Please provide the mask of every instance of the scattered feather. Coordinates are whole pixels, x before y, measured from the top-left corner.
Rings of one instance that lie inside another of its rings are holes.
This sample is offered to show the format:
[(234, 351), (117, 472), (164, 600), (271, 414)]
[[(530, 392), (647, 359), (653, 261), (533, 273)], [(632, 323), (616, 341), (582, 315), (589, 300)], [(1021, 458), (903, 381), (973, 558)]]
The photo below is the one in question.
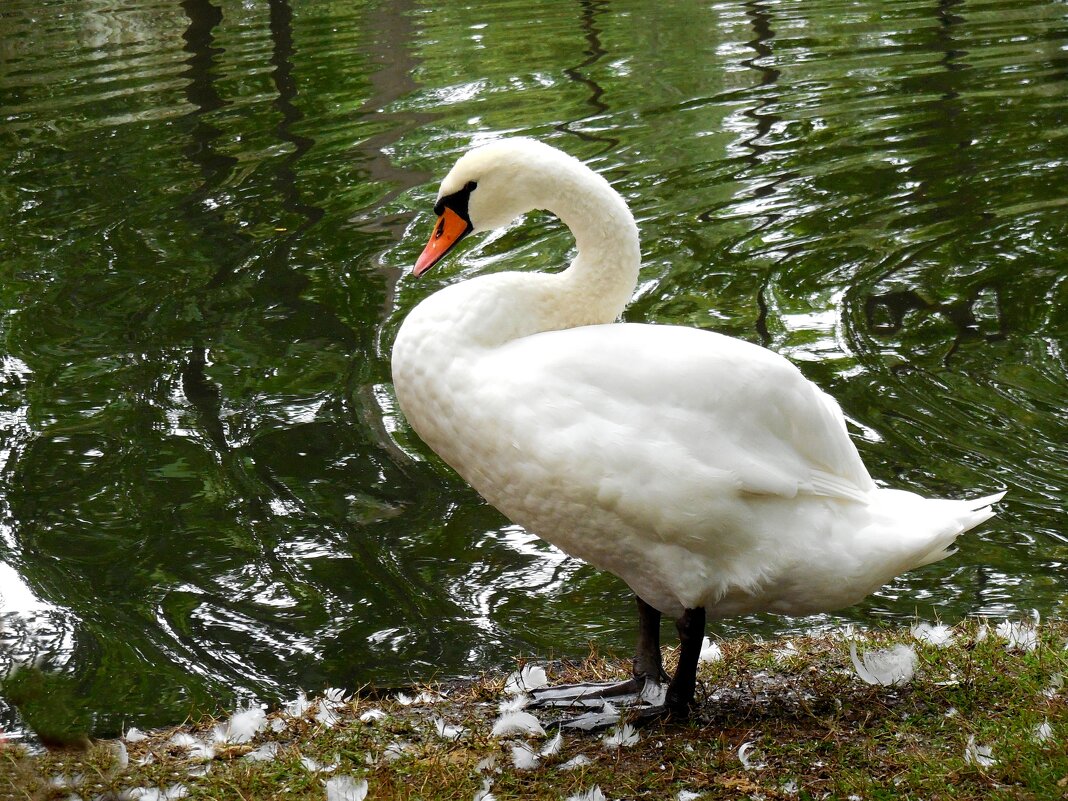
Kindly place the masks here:
[(332, 706), (326, 703), (320, 703), (314, 719), (318, 723), (327, 728), (334, 728), (341, 720), (337, 710)]
[(516, 743), (511, 745), (512, 761), (517, 770), (527, 770), (535, 768), (539, 761), (539, 757), (530, 746), (524, 743)]
[(783, 662), (787, 661), (800, 655), (800, 653), (793, 641), (787, 641), (783, 647), (779, 648), (774, 651), (774, 656), (778, 661)]
[(638, 695), (639, 699), (650, 706), (662, 706), (665, 702), (667, 691), (667, 686), (658, 682), (648, 680), (643, 683), (642, 688)]
[(297, 698), (287, 703), (283, 710), (285, 714), (293, 718), (298, 718), (303, 717), (306, 712), (311, 708), (312, 704), (307, 698), (305, 693), (302, 691), (298, 693)]
[(953, 630), (948, 626), (941, 624), (929, 624), (924, 622), (914, 625), (911, 629), (912, 635), (917, 641), (939, 647), (946, 647), (952, 644), (955, 637)]
[(504, 700), (499, 703), (498, 709), (500, 713), (516, 712), (525, 708), (530, 704), (531, 700), (529, 696), (525, 695), (517, 695)]
[(401, 704), (406, 706), (410, 705), (429, 704), (440, 702), (445, 698), (442, 694), (423, 691), (415, 696), (410, 696), (404, 693), (398, 693), (396, 700)]
[(366, 723), (373, 723), (388, 716), (382, 709), (373, 708), (363, 713), (359, 717), (359, 721)]
[(759, 769), (764, 767), (764, 763), (760, 760), (762, 756), (761, 752), (755, 749), (755, 744), (752, 742), (744, 742), (739, 748), (737, 754), (742, 765), (745, 770)]
[(866, 637), (866, 633), (857, 629), (853, 623), (848, 623), (843, 626), (828, 633), (831, 636), (836, 636), (843, 640), (849, 641), (862, 640)]
[(269, 725), (269, 729), (274, 733), (281, 733), (287, 726), (285, 719), (278, 717), (271, 719)]
[(277, 742), (269, 742), (260, 746), (251, 752), (245, 755), (245, 759), (252, 761), (272, 761), (276, 758), (279, 745)]
[(328, 688), (324, 693), (322, 698), (317, 703), (317, 709), (314, 720), (321, 725), (327, 728), (333, 728), (341, 722), (340, 710), (349, 699), (345, 695), (343, 690), (336, 688)]
[(718, 661), (722, 658), (722, 651), (718, 643), (712, 641), (707, 637), (703, 637), (702, 646), (699, 656), (699, 663), (710, 663)]
[(987, 745), (976, 745), (975, 736), (971, 734), (965, 749), (964, 757), (967, 764), (974, 764), (980, 767), (987, 767), (996, 764), (996, 760), (993, 756), (993, 752), (991, 747)]
[(598, 785), (595, 785), (587, 791), (578, 793), (568, 797), (565, 801), (608, 801)]
[(405, 741), (395, 741), (387, 746), (383, 753), (383, 759), (390, 762), (400, 759), (412, 750), (413, 746), (409, 743)]
[(1048, 720), (1048, 719), (1035, 726), (1033, 733), (1034, 740), (1039, 743), (1043, 743), (1052, 739), (1053, 735), (1052, 727)]
[(326, 772), (332, 772), (340, 766), (340, 757), (336, 755), (330, 764), (323, 764), (312, 758), (304, 756), (300, 756), (300, 761), (303, 767), (309, 772), (313, 773)]
[(548, 682), (546, 671), (542, 666), (534, 665), (525, 665), (522, 669), (511, 674), (505, 682), (505, 692), (512, 694), (520, 694), (546, 686)]
[(323, 699), (329, 703), (335, 705), (340, 705), (346, 703), (350, 700), (350, 697), (345, 695), (345, 690), (338, 688), (327, 688), (323, 694)]
[(475, 770), (480, 773), (486, 771), (492, 771), (496, 770), (497, 756), (495, 753), (484, 758), (477, 763)]
[(267, 722), (266, 715), (263, 709), (258, 707), (252, 707), (235, 713), (227, 723), (216, 726), (214, 730), (214, 734), (216, 741), (235, 744), (242, 744), (250, 742), (259, 732), (266, 728)]
[(327, 801), (362, 801), (366, 798), (368, 791), (368, 783), (366, 779), (357, 780), (348, 775), (338, 775), (327, 780), (325, 787)]
[(593, 760), (584, 754), (580, 754), (558, 766), (560, 770), (572, 770), (587, 765), (591, 764)]
[(677, 801), (695, 801), (703, 796), (703, 793), (685, 790), (680, 790), (677, 796)]
[(799, 792), (799, 787), (797, 781), (793, 779), (790, 779), (782, 785), (782, 791), (788, 795), (797, 795)]
[(977, 643), (985, 641), (989, 635), (989, 627), (984, 621), (977, 630), (975, 638), (975, 642)]
[(475, 793), (473, 801), (496, 801), (495, 796), (492, 794), (491, 789), (493, 782), (492, 778), (487, 777), (483, 782), (481, 789)]
[(1057, 696), (1064, 687), (1064, 676), (1060, 673), (1055, 673), (1051, 678), (1050, 686), (1044, 691), (1044, 695), (1051, 700)]
[(545, 735), (545, 730), (536, 717), (528, 712), (519, 711), (502, 714), (493, 726), (491, 734), (498, 737), (516, 734), (537, 735)]
[(128, 742), (133, 743), (142, 741), (147, 739), (147, 735), (137, 728), (136, 727), (132, 727), (125, 732), (124, 739)]
[(56, 789), (74, 789), (80, 787), (84, 780), (83, 774), (76, 774), (69, 776), (61, 774), (53, 776), (49, 781), (49, 786)]
[(557, 731), (556, 735), (547, 742), (540, 751), (540, 755), (544, 757), (555, 756), (561, 751), (563, 743), (562, 731)]
[(168, 742), (177, 747), (187, 749), (189, 758), (194, 759), (209, 760), (213, 759), (215, 754), (214, 748), (210, 743), (206, 743), (199, 740), (186, 733), (176, 733)]
[(465, 730), (463, 726), (456, 726), (448, 724), (445, 720), (439, 717), (431, 718), (431, 720), (439, 737), (448, 740), (455, 740), (459, 738)]
[(1011, 650), (1033, 651), (1037, 646), (1037, 633), (1034, 627), (1025, 623), (1005, 620), (996, 627), (996, 634), (1006, 641), (1006, 649)]
[(914, 675), (917, 658), (914, 649), (906, 645), (897, 645), (889, 649), (870, 651), (863, 656), (863, 663), (858, 656), (855, 642), (850, 642), (850, 656), (858, 676), (865, 682), (869, 684), (886, 686), (907, 684)]
[(127, 798), (143, 801), (172, 801), (183, 798), (188, 794), (188, 789), (183, 785), (178, 783), (166, 788), (150, 788), (144, 787), (134, 788), (126, 792)]
[(126, 769), (129, 764), (129, 758), (128, 751), (125, 744), (120, 740), (110, 742), (110, 747), (115, 756), (115, 764), (113, 768), (116, 772), (120, 772)]
[(603, 738), (603, 742), (604, 746), (609, 748), (616, 747), (629, 747), (635, 745), (640, 739), (637, 731), (629, 724), (625, 724), (621, 727), (617, 727), (611, 734), (607, 735)]

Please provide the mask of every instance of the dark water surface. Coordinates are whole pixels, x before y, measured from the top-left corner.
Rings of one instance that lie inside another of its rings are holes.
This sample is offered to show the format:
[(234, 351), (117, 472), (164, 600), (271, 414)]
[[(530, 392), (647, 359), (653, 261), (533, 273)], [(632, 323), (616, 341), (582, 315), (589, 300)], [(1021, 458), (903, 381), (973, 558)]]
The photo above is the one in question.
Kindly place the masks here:
[[(469, 245), (451, 265), (415, 282), (406, 273), (428, 235), (435, 185), (463, 149), (506, 132), (538, 135), (588, 161), (628, 197), (642, 228), (646, 266), (628, 319), (710, 327), (781, 351), (842, 402), (872, 474), (882, 482), (953, 497), (1011, 488), (998, 520), (966, 539), (958, 556), (900, 579), (866, 602), (835, 617), (727, 621), (718, 631), (767, 635), (856, 620), (1068, 613), (1068, 490), (1068, 5), (1053, 0), (905, 2), (482, 2), (144, 2), (6, 0), (0, 10), (0, 617), (0, 669), (31, 662), (56, 673), (72, 704), (97, 733), (182, 720), (189, 711), (323, 688), (470, 674), (521, 655), (582, 654), (590, 640), (625, 653), (632, 641), (632, 601), (621, 583), (573, 561), (509, 524), (426, 451), (398, 416), (389, 381), (389, 350), (400, 319), (417, 301), (463, 274), (524, 264), (549, 270), (567, 261), (571, 238), (547, 216)], [(0, 701), (0, 729), (17, 725), (12, 710)]]

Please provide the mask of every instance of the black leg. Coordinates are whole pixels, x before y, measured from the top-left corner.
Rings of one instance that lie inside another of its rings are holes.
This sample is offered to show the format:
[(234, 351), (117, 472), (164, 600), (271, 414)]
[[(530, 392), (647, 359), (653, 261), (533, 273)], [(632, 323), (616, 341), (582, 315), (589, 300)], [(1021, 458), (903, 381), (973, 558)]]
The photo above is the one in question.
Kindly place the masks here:
[(636, 596), (639, 624), (636, 654), (633, 661), (633, 677), (642, 682), (649, 679), (657, 683), (671, 679), (663, 669), (660, 648), (660, 630), (661, 612)]
[(668, 687), (664, 705), (666, 709), (672, 716), (687, 717), (695, 697), (697, 668), (705, 630), (706, 614), (704, 608), (686, 609), (676, 623), (680, 639), (680, 648), (678, 664), (674, 675)]

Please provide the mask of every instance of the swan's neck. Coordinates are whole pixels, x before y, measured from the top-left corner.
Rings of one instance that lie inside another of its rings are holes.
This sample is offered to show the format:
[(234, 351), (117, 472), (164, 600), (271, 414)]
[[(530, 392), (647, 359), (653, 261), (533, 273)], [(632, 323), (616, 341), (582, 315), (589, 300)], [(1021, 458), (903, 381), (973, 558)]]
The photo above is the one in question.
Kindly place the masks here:
[(638, 229), (629, 210), (620, 195), (600, 176), (581, 165), (581, 170), (567, 190), (545, 204), (547, 209), (557, 215), (576, 237), (577, 255), (569, 267), (558, 276), (561, 317), (551, 322), (545, 330), (612, 322), (617, 319), (632, 296), (637, 282), (640, 260)]
[(555, 274), (510, 272), (481, 276), (450, 286), (422, 302), (406, 319), (397, 341), (422, 329), (424, 336), (433, 336), (440, 345), (452, 348), (455, 356), (464, 347), (494, 347), (509, 341), (540, 332), (616, 321), (636, 287), (640, 258), (637, 226), (624, 201), (604, 179), (576, 160), (568, 158), (518, 182), (515, 188), (530, 201), (529, 208), (547, 210), (559, 217), (575, 236), (578, 254), (567, 269)]

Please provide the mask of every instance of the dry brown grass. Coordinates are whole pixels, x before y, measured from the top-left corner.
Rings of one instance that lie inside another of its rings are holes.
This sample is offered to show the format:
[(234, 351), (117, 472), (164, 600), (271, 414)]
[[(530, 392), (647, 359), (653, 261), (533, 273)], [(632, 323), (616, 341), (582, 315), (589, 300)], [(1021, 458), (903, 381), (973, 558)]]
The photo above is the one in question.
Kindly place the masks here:
[[(338, 708), (338, 725), (325, 726), (310, 713), (294, 719), (277, 710), (269, 716), (280, 731), (263, 731), (249, 744), (214, 744), (211, 760), (196, 759), (172, 741), (177, 733), (209, 742), (218, 720), (210, 719), (151, 733), (143, 742), (127, 743), (128, 765), (120, 767), (115, 743), (97, 743), (89, 752), (30, 755), (12, 745), (0, 750), (0, 797), (25, 799), (122, 798), (132, 788), (185, 787), (189, 798), (325, 798), (324, 781), (340, 773), (366, 779), (373, 799), (473, 799), (490, 778), (495, 799), (563, 799), (599, 784), (608, 798), (675, 799), (681, 791), (702, 793), (704, 798), (807, 798), (1068, 799), (1068, 691), (1051, 692), (1058, 675), (1068, 674), (1067, 625), (1059, 622), (1041, 626), (1039, 647), (1030, 653), (1011, 649), (993, 635), (982, 638), (978, 622), (959, 626), (951, 648), (916, 645), (919, 666), (914, 680), (903, 687), (870, 686), (857, 679), (842, 639), (833, 637), (793, 638), (792, 643), (739, 640), (721, 643), (724, 658), (703, 668), (699, 708), (690, 722), (649, 725), (633, 747), (605, 747), (600, 735), (567, 734), (561, 754), (542, 758), (534, 770), (518, 770), (512, 764), (511, 745), (525, 738), (493, 738), (490, 733), (504, 685), (503, 674), (409, 690), (443, 695), (440, 702), (405, 705), (367, 687)], [(630, 663), (593, 652), (583, 661), (549, 664), (553, 681), (607, 681), (627, 677)], [(994, 764), (978, 766), (964, 759), (969, 736), (993, 748)], [(866, 635), (861, 651), (912, 640), (906, 630)], [(465, 730), (456, 741), (440, 738), (432, 721), (438, 717)], [(278, 749), (270, 761), (251, 761), (247, 755), (270, 740)], [(1053, 739), (1038, 743), (1033, 732), (1045, 720), (1052, 726)], [(559, 766), (582, 753), (591, 764), (565, 772)], [(371, 724), (359, 720), (369, 709), (381, 709), (387, 716)], [(302, 758), (337, 767), (317, 773)], [(478, 770), (488, 756), (497, 758), (493, 769)], [(407, 743), (399, 758), (389, 758), (397, 743)], [(738, 750), (748, 742), (745, 764)], [(539, 749), (539, 738), (526, 738)]]

